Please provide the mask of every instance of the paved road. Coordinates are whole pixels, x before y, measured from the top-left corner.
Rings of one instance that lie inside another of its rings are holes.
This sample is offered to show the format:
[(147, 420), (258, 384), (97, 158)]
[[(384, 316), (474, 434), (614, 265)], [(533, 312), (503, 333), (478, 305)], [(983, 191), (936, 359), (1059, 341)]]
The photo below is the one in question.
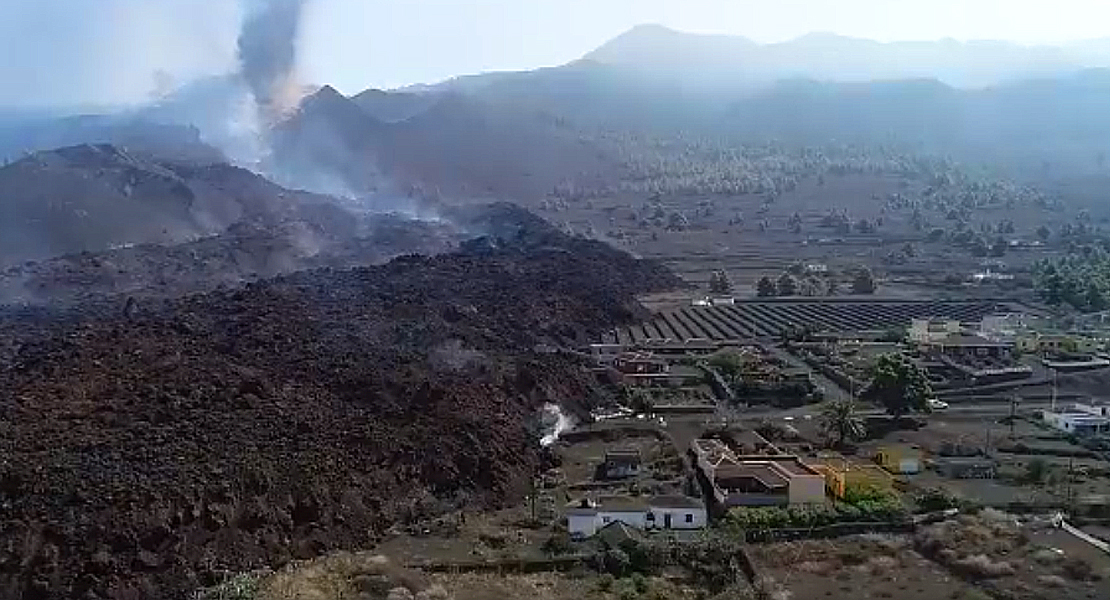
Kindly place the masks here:
[[(1008, 402), (992, 402), (988, 403), (979, 402), (970, 404), (950, 403), (949, 408), (935, 412), (939, 415), (992, 415), (1005, 416), (1009, 414), (1011, 409)], [(735, 411), (732, 416), (737, 416), (743, 418), (786, 418), (790, 417), (799, 418), (807, 415), (818, 416), (821, 411), (821, 404), (814, 404), (792, 409), (756, 408), (744, 411)], [(1044, 410), (1050, 408), (1050, 402), (1044, 401), (1025, 401), (1018, 405), (1019, 412), (1026, 413), (1037, 410)], [(885, 410), (876, 408), (866, 408), (860, 411), (861, 416), (879, 416), (887, 414)]]

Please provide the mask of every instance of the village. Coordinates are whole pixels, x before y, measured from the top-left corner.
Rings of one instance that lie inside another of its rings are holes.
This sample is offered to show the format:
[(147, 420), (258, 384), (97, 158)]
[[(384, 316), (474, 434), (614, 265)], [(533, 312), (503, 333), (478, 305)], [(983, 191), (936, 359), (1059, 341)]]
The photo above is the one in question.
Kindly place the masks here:
[[(722, 305), (738, 323), (746, 314), (812, 310), (802, 303), (734, 302), (661, 313), (656, 322), (713, 325), (715, 335), (646, 337), (650, 324), (635, 333), (621, 332), (581, 350), (611, 402), (551, 419), (545, 440), (552, 466), (535, 477), (525, 503), (498, 513), (475, 515), (424, 530), (398, 536), (382, 550), (424, 571), (454, 574), (497, 571), (500, 577), (531, 577), (528, 573), (582, 569), (616, 578), (599, 598), (632, 586), (626, 578), (652, 576), (665, 564), (681, 569), (652, 589), (671, 597), (703, 597), (689, 553), (724, 552), (729, 565), (713, 590), (741, 586), (770, 598), (789, 590), (793, 598), (828, 597), (816, 574), (832, 575), (838, 553), (859, 551), (872, 579), (884, 571), (873, 567), (892, 551), (916, 587), (884, 592), (890, 582), (874, 581), (862, 597), (928, 598), (942, 588), (954, 598), (1006, 597), (1007, 590), (1030, 588), (1077, 598), (1105, 598), (1110, 568), (1110, 403), (1082, 387), (1110, 368), (1110, 336), (1096, 323), (1062, 325), (1038, 314), (941, 305), (940, 318), (906, 313), (938, 310), (938, 305), (877, 304), (862, 309), (908, 316), (904, 328), (830, 331), (788, 329), (740, 339), (723, 337)], [(911, 365), (929, 385), (923, 405), (899, 411), (867, 397), (878, 364)], [(928, 535), (964, 536), (961, 527), (1040, 539), (1025, 555), (994, 556), (988, 547), (929, 547)], [(847, 321), (861, 303), (844, 304), (829, 319)], [(1086, 576), (1068, 578), (1061, 565), (1079, 561)], [(804, 560), (783, 561), (783, 544), (791, 545)], [(1057, 557), (1047, 562), (1029, 558), (1035, 553)]]

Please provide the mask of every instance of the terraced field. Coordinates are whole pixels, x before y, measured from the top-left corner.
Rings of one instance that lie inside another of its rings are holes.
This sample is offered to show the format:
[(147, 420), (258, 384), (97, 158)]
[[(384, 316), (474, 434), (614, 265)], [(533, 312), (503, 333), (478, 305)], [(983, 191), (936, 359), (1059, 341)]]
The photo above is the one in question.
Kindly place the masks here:
[(734, 306), (690, 307), (658, 313), (655, 319), (642, 324), (624, 327), (604, 335), (604, 342), (630, 344), (663, 339), (682, 341), (694, 338), (726, 340), (776, 337), (786, 330), (801, 326), (814, 326), (820, 331), (844, 331), (881, 330), (908, 326), (913, 318), (939, 317), (978, 322), (985, 315), (1016, 310), (1014, 306), (993, 301), (930, 301), (827, 299), (819, 301), (792, 300), (782, 301), (739, 301)]

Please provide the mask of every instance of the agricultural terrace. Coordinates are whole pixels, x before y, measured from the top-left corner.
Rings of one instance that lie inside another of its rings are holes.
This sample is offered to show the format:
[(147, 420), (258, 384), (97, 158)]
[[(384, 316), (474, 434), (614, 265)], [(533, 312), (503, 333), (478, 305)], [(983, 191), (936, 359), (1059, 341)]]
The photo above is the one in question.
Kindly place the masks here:
[(733, 306), (689, 307), (659, 313), (656, 318), (646, 323), (622, 327), (604, 337), (606, 343), (632, 344), (661, 339), (684, 341), (691, 339), (730, 340), (777, 337), (790, 330), (806, 327), (821, 331), (873, 331), (907, 327), (912, 319), (934, 317), (955, 319), (963, 321), (980, 321), (983, 316), (1000, 312), (1010, 312), (1015, 309), (1002, 303), (987, 301), (931, 301), (827, 299), (819, 301), (738, 301)]

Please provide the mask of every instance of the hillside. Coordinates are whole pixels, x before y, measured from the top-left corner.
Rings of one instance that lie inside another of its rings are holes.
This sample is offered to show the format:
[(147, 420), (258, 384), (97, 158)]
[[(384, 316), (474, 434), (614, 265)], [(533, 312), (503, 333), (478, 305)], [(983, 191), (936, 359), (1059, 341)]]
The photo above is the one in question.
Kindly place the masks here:
[(140, 303), (132, 312), (117, 304), (91, 304), (66, 312), (27, 309), (0, 313), (0, 432), (0, 499), (5, 509), (4, 544), (0, 546), (0, 588), (4, 597), (180, 597), (216, 580), (221, 570), (240, 571), (317, 555), (331, 550), (370, 547), (390, 525), (412, 523), (458, 503), (495, 504), (517, 498), (541, 460), (535, 424), (544, 401), (590, 403), (589, 373), (567, 357), (535, 354), (536, 344), (592, 338), (602, 330), (644, 314), (631, 294), (672, 287), (676, 282), (666, 270), (635, 260), (602, 244), (569, 238), (516, 208), (499, 205), (485, 215), (490, 230), (503, 235), (468, 245), (469, 251), (432, 257), (405, 257), (379, 267), (350, 270), (318, 270), (167, 302)]
[(34, 154), (0, 169), (0, 267), (65, 254), (141, 244), (176, 244), (223, 232), (228, 226), (241, 221), (280, 222), (331, 200), (321, 196), (286, 190), (248, 171), (223, 164), (174, 163), (108, 145), (82, 145)]
[(399, 92), (390, 92), (374, 89), (370, 89), (351, 97), (352, 101), (371, 116), (380, 121), (391, 122), (403, 121), (422, 112), (434, 104), (435, 98), (433, 94), (426, 94)]
[(551, 114), (533, 110), (512, 102), (490, 102), (456, 93), (437, 95), (421, 112), (399, 122), (386, 123), (365, 112), (356, 102), (327, 87), (304, 100), (299, 111), (275, 130), (273, 138), (275, 163), (278, 173), (298, 175), (294, 179), (309, 188), (324, 189), (341, 184), (357, 194), (380, 190), (384, 182), (403, 190), (415, 185), (430, 192), (438, 188), (446, 195), (481, 198), (543, 196), (569, 174), (613, 170), (579, 133)]
[(957, 90), (932, 80), (896, 81), (849, 84), (822, 83), (805, 80), (783, 82), (768, 92), (735, 102), (728, 120), (729, 128), (743, 136), (785, 139), (804, 144), (813, 140), (836, 139), (876, 145), (887, 139), (920, 146), (929, 152), (952, 154), (968, 162), (1041, 169), (1042, 163), (1055, 164), (1062, 172), (1088, 173), (1098, 169), (1097, 157), (1110, 151), (1110, 116), (1098, 108), (1110, 98), (1110, 70), (1095, 69), (1056, 78), (1034, 79), (975, 91)]
[(303, 209), (298, 218), (275, 223), (257, 221), (236, 223), (222, 233), (175, 245), (142, 244), (96, 252), (69, 254), (39, 261), (30, 261), (0, 272), (0, 303), (22, 303), (38, 305), (71, 306), (86, 302), (165, 299), (223, 288), (237, 288), (254, 281), (288, 273), (324, 268), (344, 269), (377, 265), (402, 255), (434, 255), (457, 250), (463, 242), (481, 236), (516, 238), (521, 229), (533, 232), (550, 231), (550, 225), (515, 206), (498, 204), (455, 207), (424, 207), (430, 218), (423, 219), (390, 212), (358, 216), (332, 204), (322, 204)]
[(198, 126), (167, 122), (125, 114), (86, 114), (75, 116), (55, 116), (17, 113), (6, 117), (0, 116), (0, 160), (15, 161), (31, 153), (84, 144), (111, 144), (139, 154), (155, 155), (167, 160), (213, 163), (224, 161), (223, 154), (211, 145), (203, 141)]

